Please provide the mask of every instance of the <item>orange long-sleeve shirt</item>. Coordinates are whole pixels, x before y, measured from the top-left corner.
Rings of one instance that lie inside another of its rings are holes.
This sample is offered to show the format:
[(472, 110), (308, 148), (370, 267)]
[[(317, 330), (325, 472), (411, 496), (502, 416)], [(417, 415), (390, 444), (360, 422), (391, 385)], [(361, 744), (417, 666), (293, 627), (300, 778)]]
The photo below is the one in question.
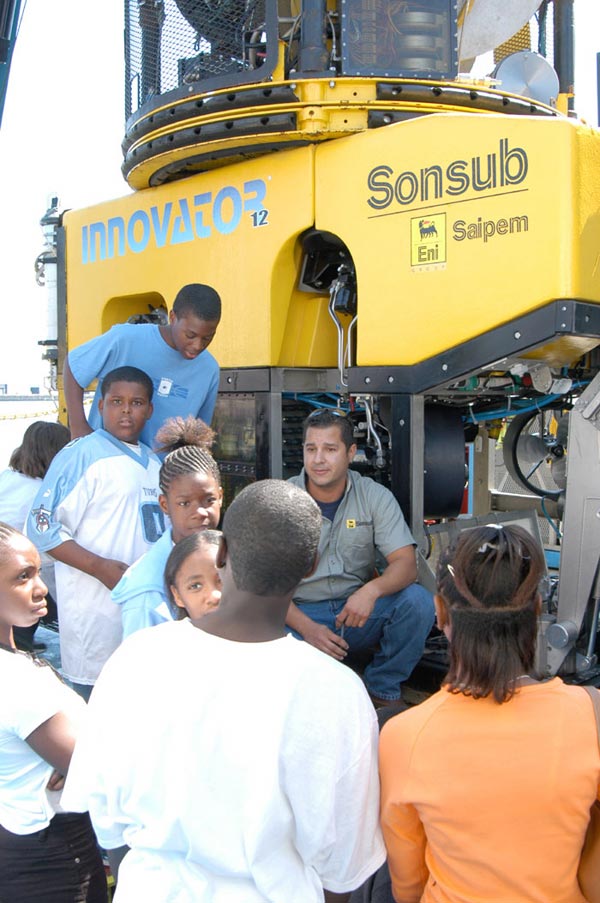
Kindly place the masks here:
[(575, 877), (592, 802), (600, 796), (600, 756), (593, 708), (587, 692), (555, 678), (548, 682), (523, 686), (509, 702), (500, 705), (488, 698), (479, 700), (441, 690), (424, 703), (388, 721), (380, 738), (382, 821), (395, 900), (404, 903), (585, 903)]

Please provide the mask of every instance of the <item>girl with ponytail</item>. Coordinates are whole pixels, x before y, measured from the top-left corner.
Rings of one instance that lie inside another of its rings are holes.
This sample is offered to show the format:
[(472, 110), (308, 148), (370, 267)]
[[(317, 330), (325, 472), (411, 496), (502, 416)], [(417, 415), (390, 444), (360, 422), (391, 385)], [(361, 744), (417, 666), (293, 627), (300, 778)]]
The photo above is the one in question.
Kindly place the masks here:
[(436, 606), (437, 620), (450, 643), (450, 667), (443, 688), (422, 704), (389, 720), (381, 733), (382, 822), (395, 899), (404, 903), (534, 903), (585, 903), (577, 881), (577, 870), (592, 803), (600, 794), (600, 756), (591, 697), (580, 687), (565, 685), (559, 677), (539, 681), (532, 672), (541, 602), (538, 586), (544, 572), (543, 551), (526, 531), (516, 526), (499, 527), (494, 525), (465, 531), (443, 554), (438, 564)]
[(223, 494), (218, 465), (210, 453), (215, 433), (203, 422), (190, 416), (186, 418), (177, 417), (167, 420), (156, 436), (158, 454), (165, 455), (159, 474), (159, 504), (162, 511), (171, 521), (160, 538), (145, 555), (127, 570), (111, 594), (113, 601), (121, 607), (124, 637), (143, 628), (174, 619), (177, 609), (172, 606), (164, 577), (165, 566), (175, 543), (196, 532), (215, 529), (219, 522)]

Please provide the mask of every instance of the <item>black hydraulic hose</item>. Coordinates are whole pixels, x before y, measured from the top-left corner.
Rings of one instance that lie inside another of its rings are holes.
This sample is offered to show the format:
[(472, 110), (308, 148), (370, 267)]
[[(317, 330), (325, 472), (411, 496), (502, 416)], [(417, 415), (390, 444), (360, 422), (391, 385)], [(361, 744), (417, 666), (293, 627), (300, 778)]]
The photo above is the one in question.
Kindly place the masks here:
[(299, 56), (299, 70), (301, 74), (327, 74), (328, 54), (326, 39), (326, 0), (302, 0), (301, 26)]
[[(572, 95), (574, 92), (574, 48), (575, 50), (573, 0), (554, 0), (554, 67), (558, 75), (560, 93)], [(569, 97), (569, 109), (573, 109), (573, 98)]]

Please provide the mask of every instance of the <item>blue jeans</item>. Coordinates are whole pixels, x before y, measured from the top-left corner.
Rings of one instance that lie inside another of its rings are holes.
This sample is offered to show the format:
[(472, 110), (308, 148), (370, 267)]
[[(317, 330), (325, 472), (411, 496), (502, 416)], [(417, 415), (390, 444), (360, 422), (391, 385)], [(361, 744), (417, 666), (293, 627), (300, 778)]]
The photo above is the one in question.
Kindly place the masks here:
[[(378, 598), (370, 617), (364, 626), (359, 628), (345, 627), (344, 638), (351, 651), (366, 649), (380, 644), (372, 660), (365, 670), (363, 679), (370, 694), (390, 702), (398, 700), (401, 695), (401, 685), (410, 675), (422, 655), (426, 639), (433, 625), (435, 613), (432, 594), (416, 582), (395, 594)], [(340, 630), (335, 625), (335, 619), (346, 603), (345, 598), (318, 602), (297, 603), (301, 612), (316, 622), (339, 634)], [(297, 638), (302, 639), (296, 632), (292, 631)]]

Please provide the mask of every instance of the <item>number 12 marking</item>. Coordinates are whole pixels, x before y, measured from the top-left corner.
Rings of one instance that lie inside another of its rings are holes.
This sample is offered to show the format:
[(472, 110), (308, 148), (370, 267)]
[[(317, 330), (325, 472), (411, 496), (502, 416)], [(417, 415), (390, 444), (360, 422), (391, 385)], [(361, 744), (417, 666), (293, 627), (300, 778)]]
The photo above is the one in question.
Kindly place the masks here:
[(269, 225), (268, 218), (268, 210), (264, 208), (257, 211), (251, 213), (252, 222), (254, 228)]

